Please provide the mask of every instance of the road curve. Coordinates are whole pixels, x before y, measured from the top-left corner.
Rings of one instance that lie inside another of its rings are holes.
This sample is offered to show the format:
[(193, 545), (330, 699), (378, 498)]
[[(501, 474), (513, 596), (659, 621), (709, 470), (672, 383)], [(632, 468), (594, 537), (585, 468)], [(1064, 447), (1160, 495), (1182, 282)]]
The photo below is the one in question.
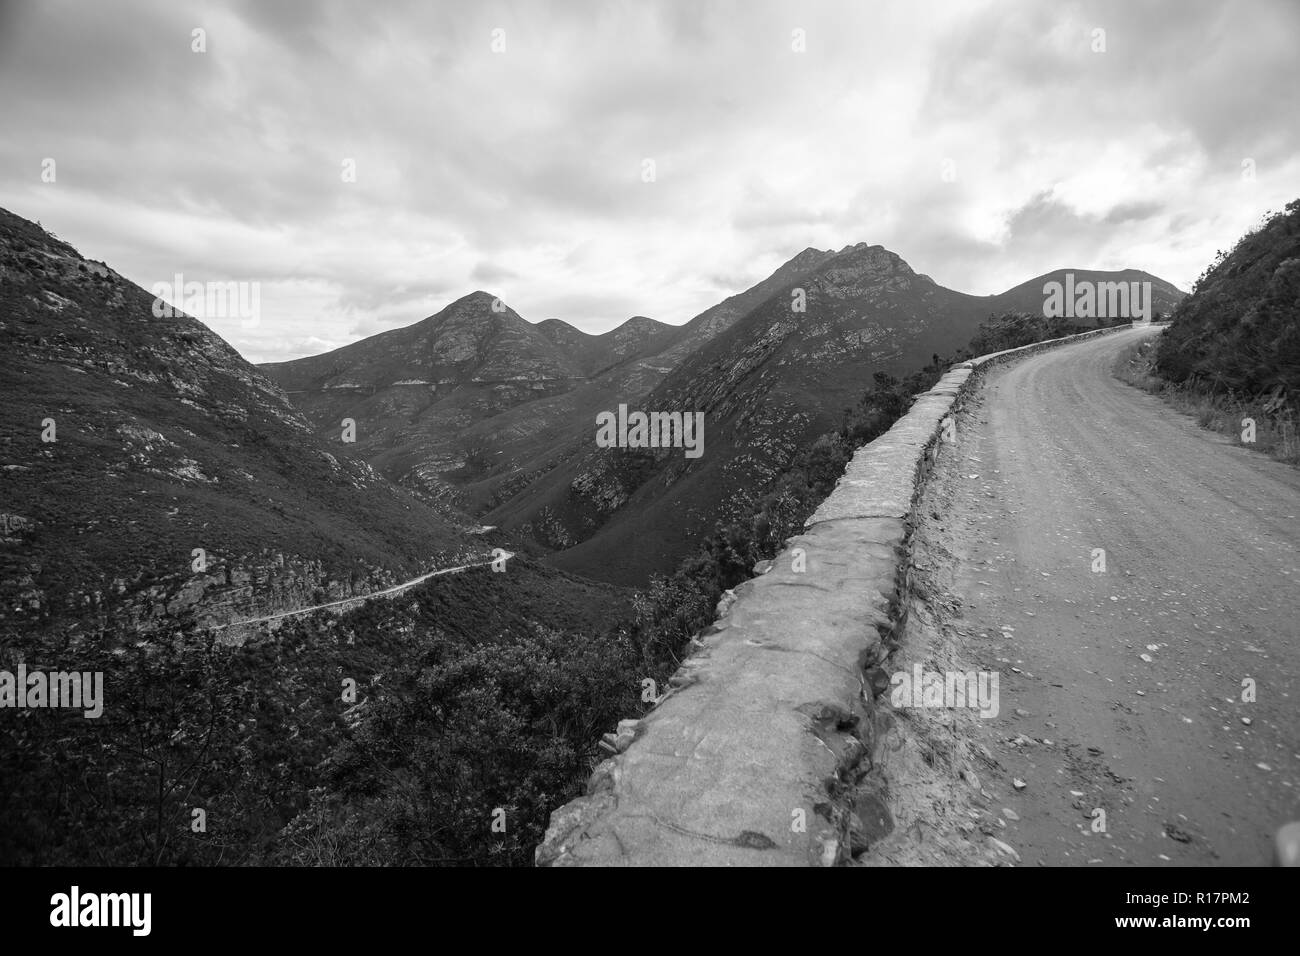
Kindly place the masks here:
[[(957, 443), (945, 449), (917, 534), (947, 571), (941, 581), (964, 662), (1000, 671), (1001, 714), (997, 719), (968, 722), (972, 745), (991, 755), (979, 796), (970, 815), (1019, 852), (1022, 862), (1055, 865), (1266, 864), (1273, 829), (1300, 816), (1300, 473), (1206, 430), (1159, 399), (1113, 377), (1119, 354), (1153, 330), (1128, 330), (1040, 353), (992, 371), (958, 422)], [(1245, 680), (1255, 681), (1255, 702), (1242, 701)], [(1105, 571), (1095, 570), (1096, 549), (1105, 549)], [(1104, 831), (1095, 827), (1097, 808), (1105, 810)]]
[(504, 550), (500, 556), (482, 561), (431, 571), (399, 584), (382, 590), (371, 592), (317, 605), (294, 609), (264, 616), (216, 625), (211, 628), (216, 631), (228, 627), (258, 624), (342, 606), (366, 602), (375, 598), (390, 596), (403, 592), (434, 577), (460, 572), (471, 568), (485, 566), (497, 560), (509, 560), (515, 554)]

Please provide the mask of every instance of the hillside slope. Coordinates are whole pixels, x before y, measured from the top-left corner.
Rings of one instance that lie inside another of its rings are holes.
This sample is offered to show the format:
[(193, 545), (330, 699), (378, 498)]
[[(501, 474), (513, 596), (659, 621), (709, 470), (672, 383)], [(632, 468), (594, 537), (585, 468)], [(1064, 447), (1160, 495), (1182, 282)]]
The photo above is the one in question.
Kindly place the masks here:
[[(1044, 312), (1044, 287), (1053, 282), (1058, 283), (1064, 288), (1067, 276), (1072, 276), (1072, 284), (1078, 288), (1086, 281), (1098, 288), (1107, 283), (1124, 283), (1132, 289), (1132, 283), (1150, 283), (1150, 309), (1153, 320), (1157, 312), (1167, 317), (1186, 294), (1167, 281), (1141, 270), (1104, 271), (1081, 269), (1059, 269), (1026, 281), (996, 296), (1000, 309), (1040, 315)], [(1099, 325), (1097, 316), (1079, 319), (1086, 324)], [(1109, 297), (1100, 292), (1098, 297), (1109, 302)]]
[[(218, 621), (354, 593), (409, 577), (444, 556), (467, 549), (466, 522), (393, 487), (365, 463), (349, 459), (337, 431), (333, 442), (321, 440), (276, 386), (204, 325), (188, 316), (154, 317), (154, 296), (25, 220), (0, 209), (0, 342), (6, 358), (0, 393), (6, 413), (0, 426), (5, 534), (0, 546), (0, 627), (24, 627), (78, 621), (83, 627), (138, 631), (202, 620)], [(205, 551), (202, 571), (194, 550)]]
[(1156, 355), (1156, 367), (1162, 376), (1177, 383), (1193, 379), (1216, 392), (1235, 391), (1246, 397), (1272, 392), (1274, 407), (1294, 403), (1300, 393), (1300, 198), (1242, 238), (1235, 247), (1206, 270), (1190, 294), (1173, 313), (1173, 322), (1161, 338)]

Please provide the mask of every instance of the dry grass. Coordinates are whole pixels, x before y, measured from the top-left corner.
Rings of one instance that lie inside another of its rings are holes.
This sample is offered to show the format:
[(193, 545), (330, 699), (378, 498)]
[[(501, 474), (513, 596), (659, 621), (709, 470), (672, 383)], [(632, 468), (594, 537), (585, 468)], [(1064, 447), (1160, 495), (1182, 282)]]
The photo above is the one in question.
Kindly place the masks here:
[[(1171, 383), (1159, 377), (1151, 367), (1157, 340), (1153, 338), (1136, 344), (1122, 353), (1115, 369), (1116, 376), (1127, 383), (1156, 394), (1178, 410), (1193, 417), (1201, 427), (1229, 436), (1236, 442), (1296, 467), (1300, 467), (1300, 429), (1297, 425), (1295, 409), (1285, 406), (1265, 411), (1265, 399), (1246, 400), (1230, 394), (1212, 392), (1203, 386), (1193, 383)], [(1243, 442), (1244, 419), (1253, 419), (1255, 423), (1254, 443)]]

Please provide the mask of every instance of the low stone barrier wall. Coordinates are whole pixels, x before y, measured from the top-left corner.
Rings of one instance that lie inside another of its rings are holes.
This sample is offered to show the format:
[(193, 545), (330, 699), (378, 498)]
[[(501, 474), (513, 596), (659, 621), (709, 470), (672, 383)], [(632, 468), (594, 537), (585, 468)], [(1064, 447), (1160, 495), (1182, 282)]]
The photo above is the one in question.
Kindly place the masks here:
[(668, 694), (641, 720), (625, 720), (605, 741), (616, 754), (596, 767), (583, 795), (554, 811), (544, 841), (536, 850), (537, 865), (835, 865), (860, 852), (891, 827), (888, 811), (870, 786), (861, 786), (877, 734), (875, 697), (889, 685), (882, 665), (893, 647), (910, 587), (909, 533), (913, 505), (930, 471), (946, 424), (987, 369), (1002, 362), (1129, 327), (1122, 325), (987, 355), (954, 366), (884, 434), (857, 451), (837, 486), (780, 554), (719, 604), (719, 618), (694, 640), (695, 649), (673, 676)]

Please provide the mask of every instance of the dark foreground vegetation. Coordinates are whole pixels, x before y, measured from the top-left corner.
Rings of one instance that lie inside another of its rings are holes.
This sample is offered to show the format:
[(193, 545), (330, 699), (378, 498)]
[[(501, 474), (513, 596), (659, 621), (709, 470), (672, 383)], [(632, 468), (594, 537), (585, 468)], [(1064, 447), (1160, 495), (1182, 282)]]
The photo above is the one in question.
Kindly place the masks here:
[(817, 439), (758, 502), (750, 519), (721, 527), (670, 576), (656, 576), (640, 594), (587, 581), (517, 558), (500, 574), (485, 567), (432, 580), (395, 599), (374, 601), (341, 615), (319, 614), (286, 622), (273, 634), (228, 647), (206, 631), (124, 646), (47, 631), (8, 636), (0, 667), (105, 672), (104, 716), (92, 720), (67, 710), (12, 711), (1, 725), (0, 864), (233, 864), (528, 865), (553, 808), (577, 795), (601, 752), (597, 741), (620, 720), (649, 710), (644, 680), (665, 686), (691, 636), (711, 622), (721, 593), (751, 576), (756, 562), (773, 556), (833, 487), (855, 449), (883, 433), (944, 370), (937, 362), (902, 382), (881, 374), (838, 429)]
[[(340, 616), (319, 614), (290, 621), (273, 633), (234, 647), (219, 642), (211, 632), (180, 634), (127, 646), (29, 633), (9, 636), (1, 666), (105, 672), (103, 716), (93, 720), (69, 710), (6, 710), (0, 725), (0, 864), (199, 865), (276, 863), (473, 864), (526, 862), (548, 807), (564, 798), (586, 772), (598, 732), (634, 707), (636, 695), (621, 675), (636, 670), (632, 644), (606, 637), (630, 632), (627, 594), (545, 568), (513, 562), (501, 574), (484, 567), (432, 580), (394, 599), (371, 602)], [(504, 808), (505, 833), (491, 832), (492, 810)]]

